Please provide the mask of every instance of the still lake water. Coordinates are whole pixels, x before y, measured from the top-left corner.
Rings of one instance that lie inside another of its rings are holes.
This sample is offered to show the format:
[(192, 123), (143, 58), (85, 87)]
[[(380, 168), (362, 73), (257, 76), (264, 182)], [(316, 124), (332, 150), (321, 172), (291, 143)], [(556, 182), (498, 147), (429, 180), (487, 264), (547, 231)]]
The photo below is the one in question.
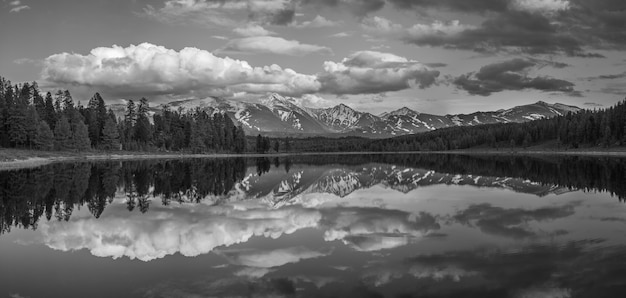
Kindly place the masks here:
[(352, 155), (348, 156), (309, 156), (254, 159), (203, 159), (55, 164), (34, 169), (0, 172), (0, 297), (431, 297), (624, 297), (626, 286), (626, 159), (579, 157), (529, 157), (434, 155)]

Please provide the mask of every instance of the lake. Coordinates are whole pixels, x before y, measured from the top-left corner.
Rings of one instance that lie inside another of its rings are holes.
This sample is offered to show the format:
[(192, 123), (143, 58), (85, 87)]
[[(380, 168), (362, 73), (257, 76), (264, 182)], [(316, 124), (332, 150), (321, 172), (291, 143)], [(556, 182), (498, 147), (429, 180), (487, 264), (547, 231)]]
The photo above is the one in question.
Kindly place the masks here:
[(290, 157), (121, 161), (54, 164), (33, 169), (0, 172), (0, 297), (431, 297), (617, 297), (626, 293), (626, 159), (560, 156), (515, 156), (411, 155), (377, 155), (301, 156)]

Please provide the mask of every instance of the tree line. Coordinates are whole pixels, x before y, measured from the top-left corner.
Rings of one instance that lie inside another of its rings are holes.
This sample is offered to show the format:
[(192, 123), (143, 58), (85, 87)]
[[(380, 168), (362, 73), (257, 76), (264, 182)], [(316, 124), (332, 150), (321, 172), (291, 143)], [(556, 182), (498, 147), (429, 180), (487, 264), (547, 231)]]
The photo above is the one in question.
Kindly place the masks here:
[(89, 100), (86, 107), (76, 103), (68, 90), (59, 90), (54, 93), (48, 92), (43, 96), (36, 82), (14, 85), (7, 79), (0, 77), (0, 146), (7, 148), (19, 148), (62, 151), (73, 150), (81, 151), (90, 149), (113, 150), (133, 150), (152, 151), (157, 150), (186, 151), (195, 153), (216, 152), (245, 152), (247, 144), (243, 128), (235, 125), (227, 115), (220, 113), (211, 113), (198, 109), (186, 112), (165, 110), (150, 121), (150, 113), (147, 98), (141, 98), (136, 106), (133, 100), (128, 101), (124, 117), (118, 119), (113, 111), (107, 108), (101, 95), (97, 93)]
[(498, 148), (525, 148), (535, 145), (550, 142), (563, 149), (574, 149), (584, 147), (613, 147), (626, 145), (626, 99), (607, 109), (597, 110), (586, 110), (561, 116), (521, 123), (510, 123), (448, 128), (425, 133), (374, 141), (366, 147), (371, 151), (437, 151), (466, 149), (475, 147)]

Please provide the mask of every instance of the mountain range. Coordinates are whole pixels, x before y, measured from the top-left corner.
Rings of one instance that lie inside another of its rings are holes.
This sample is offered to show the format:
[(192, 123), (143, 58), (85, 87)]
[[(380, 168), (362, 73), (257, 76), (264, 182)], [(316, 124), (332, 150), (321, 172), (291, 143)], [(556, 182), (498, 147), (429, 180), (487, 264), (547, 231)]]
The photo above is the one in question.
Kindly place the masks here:
[(311, 205), (330, 197), (322, 196), (308, 196), (308, 194), (328, 194), (336, 197), (343, 198), (360, 189), (367, 189), (377, 186), (397, 191), (406, 194), (418, 188), (436, 185), (463, 185), (484, 188), (506, 189), (516, 192), (536, 195), (541, 197), (551, 194), (562, 194), (572, 190), (555, 185), (544, 184), (521, 178), (472, 175), (468, 174), (444, 173), (427, 169), (384, 164), (369, 164), (354, 166), (311, 166), (301, 167), (295, 164), (288, 173), (281, 169), (275, 168), (264, 174), (258, 174), (255, 168), (250, 168), (245, 178), (235, 188), (243, 195), (234, 198), (260, 199), (264, 202), (274, 207), (295, 204)]
[[(270, 94), (255, 103), (237, 101), (214, 97), (176, 101), (150, 108), (150, 114), (158, 113), (167, 107), (172, 110), (189, 111), (198, 108), (212, 113), (219, 112), (228, 114), (237, 124), (241, 124), (248, 135), (259, 134), (281, 136), (287, 135), (296, 136), (360, 136), (374, 138), (382, 138), (429, 131), (452, 126), (471, 126), (483, 124), (523, 122), (562, 115), (572, 112), (578, 112), (580, 108), (559, 103), (551, 104), (541, 101), (532, 104), (517, 106), (506, 110), (475, 112), (470, 114), (436, 115), (418, 112), (406, 107), (397, 110), (376, 115), (355, 110), (343, 104), (328, 108), (312, 108), (301, 106), (294, 99), (276, 94)], [(119, 117), (123, 117), (125, 106), (120, 104), (110, 106)]]

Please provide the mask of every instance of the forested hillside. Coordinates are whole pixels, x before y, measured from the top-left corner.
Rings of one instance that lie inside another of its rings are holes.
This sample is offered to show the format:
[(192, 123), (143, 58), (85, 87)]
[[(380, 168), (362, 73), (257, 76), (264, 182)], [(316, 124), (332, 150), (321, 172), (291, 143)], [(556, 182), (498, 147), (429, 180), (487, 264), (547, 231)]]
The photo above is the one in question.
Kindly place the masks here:
[(602, 147), (606, 148), (626, 146), (626, 100), (608, 108), (600, 110), (582, 110), (578, 112), (546, 119), (542, 119), (521, 123), (507, 123), (452, 127), (439, 129), (434, 131), (385, 139), (375, 140), (354, 137), (348, 138), (328, 138), (320, 137), (295, 139), (297, 138), (283, 139), (282, 143), (289, 142), (291, 151), (302, 152), (363, 152), (368, 151), (383, 152), (406, 151), (440, 151), (476, 148), (526, 148), (532, 146), (550, 143), (558, 149), (574, 149), (582, 147)]
[(523, 148), (545, 142), (554, 141), (563, 149), (585, 147), (603, 147), (622, 146), (626, 144), (626, 99), (612, 107), (601, 110), (586, 110), (548, 119), (542, 119), (524, 123), (495, 124), (470, 127), (460, 127), (448, 128), (422, 134), (398, 137), (369, 143), (367, 148), (372, 151), (432, 151), (465, 149), (475, 147), (483, 147), (496, 148), (500, 147)]
[(141, 98), (137, 104), (129, 99), (124, 117), (118, 120), (111, 110), (107, 110), (103, 98), (97, 93), (89, 100), (86, 107), (76, 103), (68, 90), (42, 94), (36, 82), (12, 85), (10, 81), (0, 77), (0, 146), (7, 148), (20, 148), (44, 150), (81, 151), (93, 149), (112, 150), (135, 150), (149, 151), (162, 150), (187, 151), (195, 153), (212, 152), (245, 152), (246, 142), (242, 127), (236, 127), (228, 116), (220, 113), (210, 114), (200, 110), (181, 112), (166, 110), (160, 115), (155, 115), (153, 124), (149, 120), (147, 99)]

